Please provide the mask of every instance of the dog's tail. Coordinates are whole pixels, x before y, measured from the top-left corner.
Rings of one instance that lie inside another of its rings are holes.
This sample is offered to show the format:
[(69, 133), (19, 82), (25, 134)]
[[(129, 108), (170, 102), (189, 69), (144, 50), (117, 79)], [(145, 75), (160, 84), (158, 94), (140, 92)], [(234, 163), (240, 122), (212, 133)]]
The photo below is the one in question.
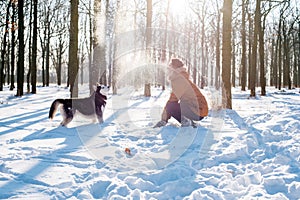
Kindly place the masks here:
[(56, 112), (59, 105), (64, 103), (64, 100), (62, 99), (56, 99), (52, 104), (49, 111), (49, 118), (52, 119), (54, 118)]

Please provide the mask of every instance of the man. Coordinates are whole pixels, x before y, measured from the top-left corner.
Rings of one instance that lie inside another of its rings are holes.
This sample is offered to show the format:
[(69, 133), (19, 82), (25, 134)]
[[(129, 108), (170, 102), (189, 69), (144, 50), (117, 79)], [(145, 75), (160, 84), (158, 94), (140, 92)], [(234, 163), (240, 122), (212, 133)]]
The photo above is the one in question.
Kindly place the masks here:
[(194, 125), (194, 121), (199, 121), (208, 115), (208, 107), (207, 102), (205, 98), (196, 85), (192, 83), (182, 61), (176, 58), (173, 58), (168, 68), (168, 77), (171, 83), (172, 91), (169, 99), (165, 106), (162, 114), (161, 119), (154, 127), (160, 127), (166, 125), (169, 119), (173, 117), (179, 122), (180, 122), (182, 127)]

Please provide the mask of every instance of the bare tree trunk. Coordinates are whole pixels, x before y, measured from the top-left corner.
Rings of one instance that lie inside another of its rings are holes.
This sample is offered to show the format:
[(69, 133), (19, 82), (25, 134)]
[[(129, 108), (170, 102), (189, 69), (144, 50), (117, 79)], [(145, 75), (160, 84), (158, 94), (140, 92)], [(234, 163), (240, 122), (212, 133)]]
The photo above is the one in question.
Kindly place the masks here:
[(278, 79), (279, 80), (278, 76), (279, 66), (278, 68), (279, 64), (279, 58), (278, 60), (279, 54), (279, 36), (278, 36), (274, 45), (274, 50), (275, 48), (274, 52), (275, 56), (274, 54), (274, 68), (273, 66), (274, 70), (273, 75), (272, 79), (273, 77), (275, 87), (278, 88), (278, 81), (279, 83)]
[(38, 0), (33, 0), (33, 5), (34, 9), (33, 13), (34, 17), (33, 22), (33, 35), (32, 52), (32, 62), (31, 85), (32, 87), (31, 92), (34, 94), (36, 94), (36, 90), (37, 74), (37, 33), (38, 35), (37, 26), (37, 16), (38, 8), (37, 10), (38, 4)]
[[(42, 56), (41, 54), (42, 60), (42, 80), (43, 86), (44, 88), (46, 84), (45, 81), (45, 43), (44, 45), (45, 41), (45, 36), (44, 37), (43, 39), (41, 36), (43, 34), (39, 34), (39, 36), (41, 47), (42, 53), (41, 51)], [(44, 29), (44, 36), (45, 34), (45, 32), (46, 32)]]
[(232, 0), (224, 0), (223, 9), (223, 35), (222, 42), (223, 46), (222, 55), (222, 79), (224, 84), (223, 99), (223, 105), (228, 109), (232, 109), (231, 87), (230, 77), (231, 75), (231, 49), (232, 51), (231, 42), (231, 33), (232, 27), (231, 29), (232, 17)]
[(276, 61), (275, 52), (275, 42), (274, 38), (272, 38), (272, 42), (271, 53), (271, 59), (270, 74), (270, 86), (274, 86), (274, 81), (275, 81), (273, 77), (275, 76), (275, 59)]
[[(105, 84), (107, 85), (111, 85), (112, 81), (112, 61), (112, 51), (113, 47), (112, 39), (109, 39), (106, 46), (107, 56), (106, 65), (107, 69), (107, 73), (106, 78), (107, 79)], [(106, 33), (108, 34), (108, 38), (112, 38), (112, 36), (114, 32), (113, 27), (109, 26), (109, 25), (113, 24), (114, 20), (114, 13), (116, 8), (115, 6), (112, 10), (110, 6), (109, 7), (109, 2), (107, 2), (106, 17)]]
[(197, 45), (198, 33), (197, 35), (195, 31), (194, 36), (194, 48), (193, 46), (194, 50), (194, 56), (193, 60), (194, 58), (193, 65), (193, 81), (196, 85), (197, 83), (197, 71), (198, 73), (197, 68)]
[[(93, 44), (93, 26), (92, 13), (89, 13), (89, 28), (90, 40), (88, 52), (89, 55), (88, 60), (88, 65), (89, 81), (89, 88), (91, 94), (93, 90), (92, 77), (93, 79), (92, 72), (92, 60)], [(92, 10), (91, 1), (89, 1), (89, 8), (90, 12)]]
[(17, 92), (16, 96), (23, 96), (24, 92), (23, 93), (24, 79), (24, 54), (25, 50), (24, 39), (24, 14), (23, 10), (24, 6), (24, 2), (23, 0), (19, 0), (18, 3), (18, 19), (19, 17), (18, 29), (19, 47), (17, 69)]
[(29, 54), (28, 52), (29, 67), (27, 75), (27, 93), (30, 93), (31, 74), (32, 70), (32, 42), (31, 41), (32, 37), (32, 17), (33, 3), (34, 2), (30, 1), (30, 14), (29, 19), (30, 23), (29, 30), (29, 35), (28, 50)]
[[(152, 0), (147, 0), (147, 8), (146, 25), (146, 52), (148, 55), (149, 48), (151, 43), (152, 35), (152, 28), (151, 30), (152, 22)], [(145, 80), (144, 96), (148, 97), (151, 96), (151, 87), (150, 83), (146, 82), (149, 80)]]
[(292, 36), (293, 38), (292, 37), (293, 41), (293, 86), (296, 87), (297, 87), (297, 57), (298, 59), (297, 52), (297, 44), (296, 40), (295, 35)]
[(46, 66), (46, 86), (49, 86), (50, 80), (50, 47), (51, 29), (50, 31), (51, 22), (49, 21), (47, 21), (47, 27), (48, 25), (47, 31), (46, 38), (47, 36), (46, 41), (46, 56), (45, 54), (46, 63), (45, 68)]
[[(259, 22), (258, 26), (259, 42), (259, 47), (260, 69), (260, 78), (261, 92), (261, 96), (265, 96), (266, 94), (266, 85), (265, 68), (265, 56), (264, 45), (265, 47), (264, 38), (264, 24), (262, 27), (260, 8), (259, 10)], [(263, 23), (265, 23), (265, 19), (264, 18)]]
[(253, 48), (252, 50), (253, 43), (252, 45), (253, 41), (253, 21), (251, 17), (251, 13), (248, 11), (247, 10), (248, 14), (248, 19), (249, 23), (248, 32), (249, 34), (248, 39), (248, 87), (250, 90), (250, 80), (252, 76), (251, 73), (252, 73), (251, 69), (252, 63), (252, 54)]
[(58, 63), (57, 70), (56, 68), (57, 78), (57, 85), (60, 86), (62, 82), (62, 76), (61, 78), (62, 74), (62, 47), (60, 42), (59, 44), (59, 48), (57, 57)]
[(151, 95), (151, 84), (150, 83), (146, 83), (144, 89), (144, 93), (145, 97), (150, 97)]
[(9, 39), (8, 40), (8, 49), (7, 60), (7, 64), (5, 77), (8, 77), (6, 78), (7, 84), (8, 86), (10, 83), (10, 71), (11, 73), (10, 68), (10, 55), (9, 54), (11, 50), (10, 51), (11, 46), (9, 45), (11, 45)]
[(277, 53), (278, 61), (278, 89), (281, 90), (282, 78), (282, 35), (281, 37), (282, 29), (281, 31), (282, 27), (282, 23), (283, 11), (281, 10), (280, 18), (279, 19), (278, 36), (278, 55)]
[(81, 60), (80, 75), (80, 84), (83, 85), (84, 83), (84, 66), (83, 68), (84, 64), (84, 59), (82, 56)]
[(242, 0), (242, 27), (241, 31), (242, 39), (242, 50), (241, 67), (242, 67), (241, 72), (242, 70), (241, 77), (241, 90), (244, 91), (246, 90), (246, 75), (247, 77), (246, 68), (247, 67), (246, 60), (246, 21), (245, 0)]
[(191, 29), (190, 23), (187, 23), (185, 27), (185, 29), (188, 33), (187, 32), (187, 37), (184, 38), (185, 41), (185, 39), (188, 40), (184, 42), (186, 45), (186, 54), (185, 56), (186, 66), (188, 70), (188, 73), (191, 74), (191, 65), (189, 61), (190, 61), (191, 47), (191, 33), (190, 29)]
[[(205, 85), (205, 72), (206, 68), (205, 63), (205, 50), (204, 46), (205, 42), (205, 17), (203, 16), (201, 23), (202, 23), (201, 26), (201, 69), (200, 88), (203, 89)], [(203, 6), (204, 7), (204, 3)], [(204, 8), (202, 9), (204, 10)]]
[(105, 18), (103, 24), (104, 22), (104, 31), (103, 35), (101, 39), (102, 45), (101, 65), (100, 78), (100, 83), (106, 85), (108, 85), (107, 76), (107, 69), (106, 52), (107, 48), (106, 38), (108, 30), (108, 26), (107, 19), (109, 15), (109, 0), (106, 0), (105, 12), (104, 17)]
[[(300, 53), (298, 50), (298, 63), (297, 78), (297, 85), (299, 88), (300, 84)], [(300, 41), (300, 22), (298, 22), (298, 41)], [(300, 49), (300, 43), (298, 43), (298, 49)]]
[(57, 64), (56, 68), (57, 80), (57, 84), (60, 86), (62, 83), (62, 57), (66, 49), (65, 44), (65, 42), (64, 42), (62, 37), (64, 36), (60, 35), (58, 40), (59, 40), (58, 48), (57, 53)]
[(5, 66), (5, 60), (6, 52), (7, 40), (9, 29), (8, 24), (9, 26), (9, 19), (10, 13), (9, 11), (11, 6), (11, 2), (10, 0), (7, 6), (6, 17), (6, 19), (5, 28), (3, 42), (1, 57), (1, 61), (0, 72), (0, 91), (3, 91), (3, 86), (5, 82), (4, 70)]
[(101, 18), (100, 14), (101, 10), (101, 0), (95, 0), (94, 3), (94, 12), (93, 31), (93, 49), (92, 47), (93, 52), (92, 65), (90, 73), (91, 73), (90, 79), (90, 83), (89, 85), (90, 89), (90, 93), (92, 93), (94, 91), (93, 86), (94, 85), (99, 81), (99, 66), (101, 62), (100, 56), (101, 56), (100, 44), (99, 37), (98, 27), (100, 22), (99, 23), (99, 18)]
[[(167, 0), (167, 7), (165, 15), (166, 17), (165, 30), (164, 34), (163, 43), (162, 52), (161, 61), (163, 64), (166, 63), (167, 60), (166, 55), (167, 44), (167, 40), (168, 34), (167, 36), (168, 31), (167, 33), (168, 27), (168, 19), (170, 3), (170, 0)], [(166, 82), (165, 78), (166, 74), (165, 76), (165, 71), (163, 70), (161, 70), (161, 78), (162, 90), (165, 90), (165, 86)]]
[(16, 13), (15, 8), (16, 6), (14, 2), (12, 2), (12, 26), (11, 43), (11, 70), (10, 87), (11, 92), (15, 87), (15, 17)]
[(69, 79), (70, 87), (71, 97), (78, 97), (78, 80), (77, 78), (79, 65), (78, 62), (78, 8), (79, 0), (72, 0), (71, 3), (71, 9), (70, 32), (70, 36), (69, 55)]
[[(220, 75), (221, 69), (220, 60), (221, 62), (220, 55), (220, 28), (221, 14), (218, 9), (217, 23), (216, 38), (216, 62), (215, 79), (215, 85), (216, 89), (219, 89), (220, 87)], [(219, 8), (219, 6), (217, 3), (217, 7)]]
[[(116, 44), (117, 46), (117, 42), (115, 42), (116, 39), (114, 35), (113, 41), (114, 41), (112, 45), (112, 78), (112, 83), (111, 81), (112, 86), (113, 94), (117, 94), (117, 85), (118, 71), (117, 62), (116, 64), (117, 58), (116, 50), (117, 50)], [(114, 24), (113, 31), (116, 32), (117, 32), (117, 28), (118, 26), (117, 22), (119, 21), (118, 18), (118, 12), (120, 5), (120, 0), (117, 0), (117, 4), (116, 7)]]
[(81, 55), (80, 60), (80, 68), (79, 66), (80, 70), (80, 84), (83, 85), (84, 71), (84, 66), (83, 68), (84, 64), (85, 57), (84, 52), (84, 44), (81, 44), (81, 52), (79, 54)]
[(283, 24), (283, 31), (282, 29), (283, 35), (284, 40), (283, 43), (284, 52), (283, 50), (284, 55), (283, 70), (283, 85), (284, 87), (288, 87), (288, 89), (291, 89), (291, 80), (290, 73), (291, 69), (290, 62), (290, 56), (289, 56), (291, 52), (290, 51), (290, 39), (289, 37), (290, 31), (286, 30), (287, 29), (287, 25), (284, 23)]
[(252, 63), (251, 68), (250, 87), (250, 95), (251, 97), (255, 97), (256, 95), (255, 89), (256, 85), (257, 69), (256, 71), (257, 65), (257, 52), (258, 38), (258, 34), (260, 23), (260, 0), (256, 0), (255, 18), (254, 21), (254, 37), (252, 53)]
[(235, 49), (235, 32), (236, 31), (232, 30), (232, 37), (233, 35), (232, 40), (232, 77), (231, 84), (232, 82), (232, 87), (236, 87), (235, 86), (236, 73), (235, 75), (236, 68), (236, 64)]

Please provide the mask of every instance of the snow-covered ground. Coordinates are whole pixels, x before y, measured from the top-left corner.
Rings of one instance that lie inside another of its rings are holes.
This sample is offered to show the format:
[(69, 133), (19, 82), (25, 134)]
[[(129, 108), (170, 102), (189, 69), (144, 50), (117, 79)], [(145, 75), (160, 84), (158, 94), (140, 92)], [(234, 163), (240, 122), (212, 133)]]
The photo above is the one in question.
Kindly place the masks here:
[[(59, 127), (61, 118), (58, 113), (52, 122), (48, 118), (49, 107), (54, 99), (70, 96), (67, 88), (52, 86), (45, 88), (39, 87), (36, 95), (29, 94), (19, 98), (14, 97), (15, 92), (8, 91), (7, 86), (0, 96), (0, 199), (300, 199), (300, 96), (299, 89), (280, 91), (269, 87), (267, 96), (249, 100), (249, 92), (241, 92), (239, 88), (233, 88), (233, 110), (224, 110), (218, 109), (219, 94), (207, 88), (203, 92), (207, 97), (211, 108), (209, 117), (200, 122), (198, 128), (178, 128), (175, 121), (163, 128), (151, 128), (159, 120), (161, 111), (169, 94), (168, 90), (163, 92), (157, 88), (152, 88), (152, 97), (144, 98), (141, 93), (126, 89), (120, 90), (118, 95), (110, 95), (105, 112), (105, 124), (92, 124), (90, 120), (78, 116), (68, 127)], [(81, 96), (87, 96), (86, 87), (81, 87)], [(130, 149), (130, 155), (125, 152), (126, 147)]]

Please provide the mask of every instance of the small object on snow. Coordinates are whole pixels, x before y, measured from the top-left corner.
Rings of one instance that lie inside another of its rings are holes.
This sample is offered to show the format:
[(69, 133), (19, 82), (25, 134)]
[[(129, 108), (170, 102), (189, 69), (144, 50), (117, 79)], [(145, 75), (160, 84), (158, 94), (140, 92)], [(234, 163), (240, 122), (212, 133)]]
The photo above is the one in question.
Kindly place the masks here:
[(125, 153), (129, 155), (131, 155), (131, 152), (129, 148), (125, 148)]

